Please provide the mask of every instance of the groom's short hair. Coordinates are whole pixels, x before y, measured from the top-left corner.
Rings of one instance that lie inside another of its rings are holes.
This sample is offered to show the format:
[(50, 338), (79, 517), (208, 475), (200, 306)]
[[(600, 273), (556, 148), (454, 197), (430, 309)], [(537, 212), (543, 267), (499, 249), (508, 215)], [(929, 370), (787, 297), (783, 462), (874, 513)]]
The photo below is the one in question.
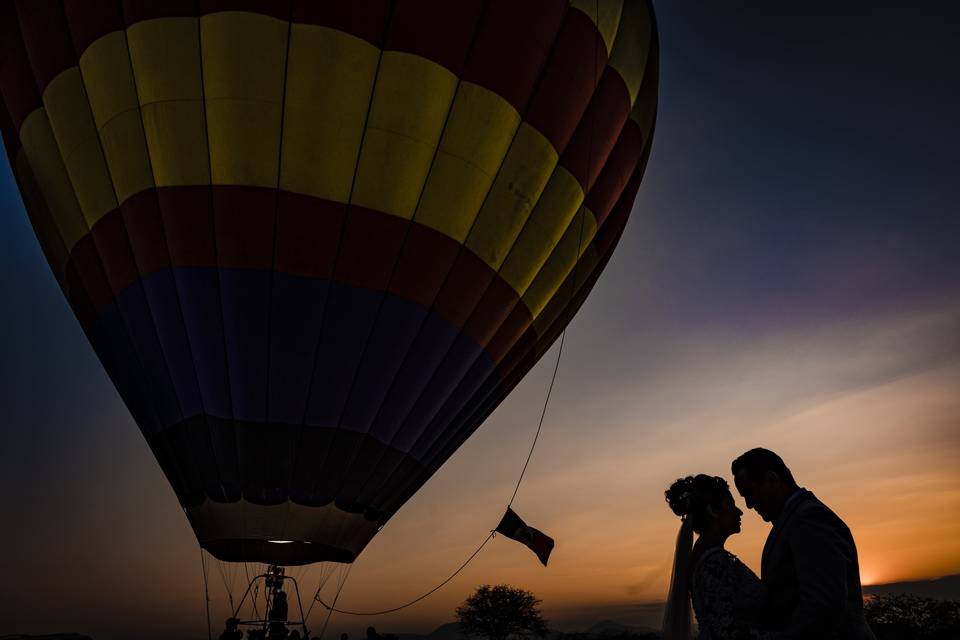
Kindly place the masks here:
[(791, 472), (779, 455), (765, 448), (755, 448), (746, 452), (734, 460), (731, 466), (733, 475), (737, 475), (741, 470), (745, 470), (750, 480), (760, 480), (767, 471), (773, 471), (784, 483), (794, 485), (796, 484)]

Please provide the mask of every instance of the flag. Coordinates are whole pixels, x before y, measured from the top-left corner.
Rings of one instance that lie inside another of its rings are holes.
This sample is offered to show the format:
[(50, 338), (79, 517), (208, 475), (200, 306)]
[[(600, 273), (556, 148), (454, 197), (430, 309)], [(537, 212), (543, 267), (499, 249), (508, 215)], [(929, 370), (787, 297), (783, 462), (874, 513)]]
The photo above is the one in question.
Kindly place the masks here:
[(545, 567), (546, 566), (551, 552), (554, 547), (554, 540), (540, 531), (527, 525), (509, 506), (506, 512), (497, 527), (495, 531), (524, 544), (536, 554)]

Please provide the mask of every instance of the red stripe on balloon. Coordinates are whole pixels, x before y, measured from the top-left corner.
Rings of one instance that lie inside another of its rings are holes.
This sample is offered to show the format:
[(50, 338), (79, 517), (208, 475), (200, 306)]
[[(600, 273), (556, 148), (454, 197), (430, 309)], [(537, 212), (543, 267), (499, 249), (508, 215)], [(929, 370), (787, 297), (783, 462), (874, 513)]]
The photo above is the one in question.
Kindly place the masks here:
[(624, 125), (616, 144), (610, 153), (599, 175), (585, 200), (585, 205), (592, 212), (598, 224), (602, 224), (625, 188), (635, 170), (643, 149), (643, 138), (638, 125), (632, 120), (628, 119)]
[(16, 7), (22, 36), (36, 83), (41, 92), (46, 88), (50, 81), (66, 69), (77, 65), (77, 56), (73, 46), (71, 35), (62, 3), (57, 0), (17, 0)]
[(481, 345), (491, 344), (500, 357), (533, 320), (529, 311), (509, 285), (486, 264), (451, 238), (430, 228), (394, 216), (353, 206), (347, 216), (345, 205), (281, 192), (274, 237), (275, 193), (266, 189), (232, 186), (205, 187), (172, 187), (142, 192), (102, 218), (72, 251), (67, 267), (72, 300), (79, 286), (97, 310), (110, 303), (117, 293), (147, 274), (169, 267), (211, 267), (267, 270), (332, 280), (376, 291), (386, 291), (429, 307)]
[(631, 108), (629, 92), (621, 75), (611, 67), (606, 68), (587, 109), (559, 163), (573, 174), (585, 192), (589, 192), (604, 166), (611, 151), (618, 140)]
[(607, 54), (604, 41), (593, 22), (581, 11), (571, 10), (567, 14), (538, 88), (528, 108), (525, 119), (548, 139), (559, 153), (563, 152), (581, 119), (589, 103), (607, 62)]
[(121, 2), (92, 2), (88, 0), (64, 0), (64, 7), (75, 53), (78, 58), (92, 43), (107, 33), (123, 30), (124, 24)]
[(459, 76), (474, 35), (483, 5), (479, 0), (458, 0), (454, 3), (447, 0), (420, 0), (416, 2), (397, 2), (394, 8), (384, 46), (384, 50), (395, 50), (420, 56), (444, 66), (454, 74)]
[(463, 70), (463, 80), (485, 87), (504, 98), (521, 114), (525, 111), (538, 79), (550, 54), (569, 5), (568, 0), (527, 0), (523, 2), (512, 0), (490, 0), (485, 6), (472, 50)]
[(353, 0), (349, 2), (343, 2), (308, 0), (295, 0), (293, 7), (293, 19), (294, 23), (312, 24), (332, 28), (365, 40), (378, 48), (382, 47), (384, 35), (389, 17), (391, 4), (390, 0)]

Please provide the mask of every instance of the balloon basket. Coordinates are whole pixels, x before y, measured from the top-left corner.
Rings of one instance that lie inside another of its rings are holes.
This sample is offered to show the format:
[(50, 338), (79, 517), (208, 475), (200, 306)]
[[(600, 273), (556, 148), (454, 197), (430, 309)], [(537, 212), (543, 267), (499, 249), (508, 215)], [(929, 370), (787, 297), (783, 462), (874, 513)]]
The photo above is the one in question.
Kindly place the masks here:
[[(242, 629), (247, 631), (246, 640), (288, 640), (299, 636), (304, 640), (309, 639), (309, 631), (307, 627), (298, 583), (293, 577), (285, 575), (284, 567), (270, 564), (264, 573), (253, 577), (248, 584), (243, 596), (227, 623), (227, 629), (221, 637), (227, 640), (239, 640), (242, 636)], [(263, 616), (259, 616), (254, 607), (254, 617), (245, 620), (240, 614), (246, 601), (257, 586), (262, 581), (265, 598)], [(288, 580), (292, 585), (300, 618), (291, 618), (290, 605), (287, 601), (287, 593), (283, 588)], [(297, 634), (290, 635), (298, 629)], [(233, 635), (228, 635), (232, 629)]]

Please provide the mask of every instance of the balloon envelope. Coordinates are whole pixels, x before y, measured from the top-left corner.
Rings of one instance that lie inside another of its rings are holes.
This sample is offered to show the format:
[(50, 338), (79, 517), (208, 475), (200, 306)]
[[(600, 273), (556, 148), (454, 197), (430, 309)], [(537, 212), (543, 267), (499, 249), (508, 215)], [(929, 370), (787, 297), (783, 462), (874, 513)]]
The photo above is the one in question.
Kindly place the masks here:
[(649, 1), (513, 0), (285, 2), (238, 0), (170, 1), (20, 0), (3, 4), (0, 125), (8, 155), (41, 246), (83, 329), (166, 474), (202, 546), (220, 559), (285, 564), (353, 560), (380, 528), (480, 424), (554, 341), (588, 294), (613, 250), (629, 215), (650, 148), (657, 103), (657, 36)]

